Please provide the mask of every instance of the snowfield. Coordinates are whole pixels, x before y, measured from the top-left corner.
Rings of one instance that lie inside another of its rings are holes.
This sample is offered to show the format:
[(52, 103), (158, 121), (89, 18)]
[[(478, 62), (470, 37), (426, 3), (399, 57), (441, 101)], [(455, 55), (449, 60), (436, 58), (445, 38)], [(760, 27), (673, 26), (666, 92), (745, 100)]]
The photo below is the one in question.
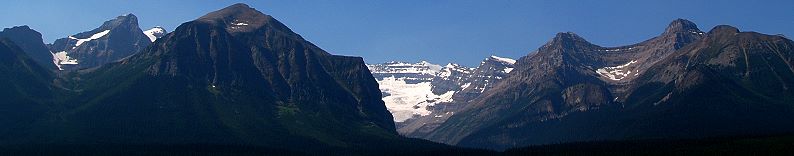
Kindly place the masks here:
[(69, 56), (68, 55), (66, 51), (60, 51), (62, 52), (52, 53), (53, 57), (53, 63), (57, 66), (59, 70), (63, 70), (62, 65), (74, 65), (78, 64), (78, 60)]
[(154, 41), (159, 38), (154, 35), (156, 34), (160, 34), (164, 33), (164, 29), (160, 27), (157, 27), (144, 31), (144, 34), (149, 38), (151, 42), (155, 42)]
[(416, 115), (423, 116), (430, 115), (431, 111), (429, 111), (427, 107), (443, 102), (452, 102), (452, 97), (456, 91), (450, 91), (440, 95), (433, 94), (431, 90), (432, 87), (431, 82), (423, 82), (415, 84), (406, 83), (404, 78), (387, 77), (382, 80), (378, 81), (380, 90), (390, 94), (390, 95), (383, 97), (383, 100), (386, 104), (387, 109), (392, 113), (395, 122), (402, 122)]
[(490, 56), (490, 57), (499, 61), (504, 62), (510, 64), (515, 64), (516, 62), (517, 61), (513, 59), (500, 57), (496, 56)]
[[(625, 64), (613, 67), (607, 67), (601, 68), (596, 70), (596, 73), (600, 74), (602, 76), (615, 81), (619, 81), (625, 78), (630, 75), (633, 71), (626, 69), (626, 68), (633, 64), (637, 62), (636, 60), (633, 60)], [(637, 72), (638, 74), (638, 71), (634, 71)]]
[(84, 43), (93, 40), (98, 39), (106, 35), (110, 32), (110, 30), (106, 30), (95, 34), (88, 38), (84, 39), (80, 39), (70, 36), (69, 37), (70, 39), (74, 39), (77, 40), (75, 47), (79, 46)]
[[(485, 59), (478, 68), (469, 68), (458, 64), (450, 63), (443, 66), (424, 61), (413, 63), (393, 61), (380, 64), (368, 64), (367, 66), (379, 84), (379, 88), (383, 94), (382, 100), (384, 101), (387, 108), (392, 114), (395, 122), (405, 122), (410, 119), (432, 115), (436, 117), (444, 117), (449, 114), (439, 114), (438, 109), (433, 107), (437, 104), (454, 104), (459, 101), (453, 100), (453, 96), (466, 90), (482, 93), (488, 87), (489, 79), (497, 80), (501, 78), (501, 73), (508, 73), (513, 70), (512, 65), (516, 61), (512, 59), (493, 56)], [(487, 62), (488, 66), (476, 76), (472, 75)], [(436, 89), (435, 94), (432, 90)]]

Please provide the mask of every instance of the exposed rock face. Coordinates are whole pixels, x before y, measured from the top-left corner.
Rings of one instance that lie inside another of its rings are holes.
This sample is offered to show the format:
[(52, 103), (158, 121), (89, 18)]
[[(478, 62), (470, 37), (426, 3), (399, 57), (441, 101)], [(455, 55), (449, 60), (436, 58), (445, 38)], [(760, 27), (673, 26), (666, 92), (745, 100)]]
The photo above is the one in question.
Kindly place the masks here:
[[(400, 147), (420, 147), (409, 143), (425, 143), (404, 140), (397, 135), (391, 115), (385, 107), (375, 81), (361, 58), (332, 55), (307, 41), (275, 19), (243, 4), (236, 4), (183, 24), (142, 51), (126, 59), (90, 70), (82, 70), (62, 77), (56, 86), (64, 89), (55, 93), (58, 99), (38, 108), (45, 110), (30, 121), (5, 124), (2, 133), (7, 135), (0, 144), (40, 144), (45, 143), (87, 145), (97, 144), (142, 145), (191, 145), (195, 144), (247, 146), (291, 150), (314, 153), (330, 149), (342, 148), (357, 151), (386, 149), (398, 143)], [(94, 41), (89, 41), (78, 47), (93, 45)], [(0, 119), (14, 117), (4, 113)], [(12, 112), (24, 110), (11, 108)], [(435, 148), (440, 146), (434, 145), (427, 148)]]
[(12, 41), (17, 45), (32, 59), (42, 67), (49, 69), (56, 69), (53, 63), (53, 55), (48, 49), (44, 43), (42, 39), (42, 35), (38, 32), (29, 28), (28, 26), (19, 26), (11, 28), (5, 28), (0, 34), (0, 38), (7, 38)]
[[(679, 138), (716, 136), (733, 134), (766, 133), (794, 130), (791, 98), (794, 93), (786, 88), (794, 78), (791, 68), (791, 41), (782, 37), (739, 31), (729, 26), (718, 26), (708, 33), (701, 32), (692, 22), (680, 19), (675, 21), (659, 36), (633, 45), (610, 48), (597, 46), (572, 33), (560, 33), (535, 53), (519, 59), (516, 68), (506, 78), (462, 109), (429, 135), (428, 139), (457, 145), (498, 149), (536, 144), (546, 144), (562, 142), (617, 139), (658, 138), (670, 137)], [(776, 127), (764, 130), (750, 130), (754, 127)], [(767, 121), (774, 121), (769, 124), (759, 124)]]
[(55, 60), (57, 66), (62, 70), (72, 70), (95, 67), (120, 60), (130, 56), (140, 51), (151, 43), (149, 39), (139, 27), (137, 17), (132, 14), (126, 14), (105, 22), (100, 27), (90, 31), (80, 33), (64, 38), (56, 40), (49, 48), (56, 55)]

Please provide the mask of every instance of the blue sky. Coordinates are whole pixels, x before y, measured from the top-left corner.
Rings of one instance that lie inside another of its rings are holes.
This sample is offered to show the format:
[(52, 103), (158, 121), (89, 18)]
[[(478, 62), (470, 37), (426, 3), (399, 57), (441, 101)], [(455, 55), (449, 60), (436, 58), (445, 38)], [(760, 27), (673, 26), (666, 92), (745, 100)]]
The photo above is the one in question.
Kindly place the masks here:
[(487, 56), (494, 55), (517, 58), (532, 52), (553, 37), (555, 33), (569, 31), (577, 33), (592, 42), (604, 46), (615, 46), (636, 43), (660, 34), (671, 20), (678, 18), (692, 19), (705, 32), (716, 25), (723, 24), (733, 25), (744, 31), (755, 31), (768, 34), (782, 34), (794, 37), (794, 0), (729, 0), (717, 1), (695, 0), (620, 1), (588, 0), (546, 0), (542, 1), (520, 0), (401, 0), (397, 1), (375, 0), (271, 0), (245, 1), (215, 0), (174, 1), (156, 0), (125, 0), (43, 1), (27, 0), (22, 1), (5, 1), (0, 8), (0, 26), (28, 25), (42, 33), (46, 42), (98, 27), (104, 21), (126, 13), (136, 13), (143, 29), (155, 26), (163, 26), (170, 31), (180, 24), (234, 3), (243, 2), (267, 14), (272, 15), (308, 40), (333, 54), (363, 56), (368, 63), (376, 63), (391, 60), (417, 61), (422, 59), (441, 64), (452, 62), (474, 66)]

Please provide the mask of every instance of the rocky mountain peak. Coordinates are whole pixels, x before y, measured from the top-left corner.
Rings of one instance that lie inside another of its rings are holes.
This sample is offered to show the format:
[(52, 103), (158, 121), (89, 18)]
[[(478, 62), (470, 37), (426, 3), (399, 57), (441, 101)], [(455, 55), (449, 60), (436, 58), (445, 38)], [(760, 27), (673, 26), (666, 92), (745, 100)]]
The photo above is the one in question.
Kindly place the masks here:
[(226, 29), (226, 31), (236, 36), (240, 33), (254, 32), (259, 30), (266, 29), (275, 33), (290, 37), (291, 38), (299, 40), (304, 40), (301, 36), (294, 32), (288, 27), (271, 16), (263, 13), (245, 4), (238, 3), (214, 12), (209, 13), (194, 21), (198, 22), (202, 22), (211, 24), (215, 26), (221, 26)]
[(667, 40), (674, 44), (673, 47), (675, 49), (679, 49), (686, 45), (695, 41), (703, 37), (705, 33), (700, 30), (695, 23), (685, 19), (677, 19), (672, 21), (666, 29), (664, 33), (659, 37), (663, 40)]
[(693, 33), (698, 33), (702, 31), (697, 27), (695, 23), (685, 19), (680, 19), (680, 18), (671, 22), (666, 29), (664, 34), (684, 33), (688, 32)]
[(244, 3), (238, 3), (231, 5), (223, 9), (227, 9), (244, 10), (255, 10), (255, 9)]
[(4, 28), (2, 31), (2, 33), (18, 35), (32, 37), (41, 39), (42, 34), (32, 29), (29, 26), (25, 25), (21, 25), (23, 26), (15, 26), (11, 28)]
[(582, 45), (587, 46), (593, 45), (592, 44), (582, 37), (572, 32), (559, 32), (561, 33), (557, 33), (555, 37), (548, 43), (547, 43), (545, 47), (574, 47)]
[(138, 19), (136, 15), (129, 13), (131, 14), (127, 14), (119, 16), (118, 16), (114, 19), (104, 22), (102, 26), (100, 26), (100, 29), (111, 30), (119, 27), (134, 28), (138, 28)]
[(556, 34), (554, 39), (553, 40), (553, 41), (564, 42), (569, 42), (582, 41), (586, 41), (586, 40), (575, 33), (573, 32), (560, 32)]
[(220, 25), (225, 25), (227, 29), (231, 32), (250, 31), (268, 24), (275, 24), (274, 28), (275, 27), (282, 29), (288, 29), (280, 23), (276, 21), (270, 16), (263, 13), (245, 4), (239, 3), (227, 7), (220, 10), (209, 13), (199, 18), (198, 21), (208, 22)]
[(253, 18), (257, 17), (268, 16), (245, 4), (239, 3), (227, 7), (220, 10), (209, 13), (199, 18), (199, 19), (206, 20), (227, 20), (231, 18)]
[(46, 46), (43, 42), (41, 33), (38, 32), (25, 25), (21, 26), (17, 26), (10, 28), (5, 28), (0, 34), (0, 38), (8, 38), (21, 48), (23, 49), (23, 51), (41, 66), (47, 68), (54, 68), (52, 61), (52, 56)]
[(738, 28), (728, 25), (720, 25), (716, 26), (711, 30), (709, 32), (710, 35), (724, 35), (722, 34), (732, 35), (740, 32), (738, 29)]
[(23, 26), (15, 26), (11, 28), (4, 28), (3, 30), (4, 32), (9, 31), (18, 31), (33, 30), (31, 29), (30, 28), (30, 27), (26, 25), (21, 25)]
[(56, 40), (48, 49), (54, 53), (53, 61), (60, 70), (72, 70), (95, 67), (108, 63), (117, 61), (132, 55), (150, 44), (151, 42), (139, 27), (137, 16), (133, 14), (125, 14), (104, 22), (101, 26), (92, 30), (83, 32)]

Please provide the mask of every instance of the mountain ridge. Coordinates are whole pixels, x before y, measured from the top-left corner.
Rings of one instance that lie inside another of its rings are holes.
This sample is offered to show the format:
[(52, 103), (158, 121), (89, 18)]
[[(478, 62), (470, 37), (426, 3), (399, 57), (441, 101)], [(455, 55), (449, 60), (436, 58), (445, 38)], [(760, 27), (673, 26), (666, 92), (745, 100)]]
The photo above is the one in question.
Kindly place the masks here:
[(789, 134), (794, 130), (794, 41), (783, 36), (742, 31), (730, 25), (719, 25), (706, 32), (701, 31), (694, 22), (675, 18), (658, 36), (633, 44), (611, 47), (594, 44), (573, 32), (560, 32), (536, 50), (517, 60), (496, 56), (485, 57), (475, 69), (453, 63), (442, 65), (421, 61), (415, 63), (392, 61), (379, 64), (366, 64), (363, 57), (335, 55), (308, 41), (273, 17), (240, 2), (181, 24), (168, 34), (161, 26), (142, 31), (134, 14), (125, 14), (105, 22), (98, 28), (63, 38), (47, 46), (41, 40), (41, 34), (25, 26), (7, 28), (0, 32), (0, 73), (0, 100), (0, 141), (0, 149), (39, 147), (74, 148), (123, 146), (191, 149), (217, 147), (235, 150), (273, 151), (297, 154), (369, 155), (373, 153), (406, 154), (435, 154), (445, 152), (473, 152), (484, 155), (493, 153), (463, 148), (502, 150), (518, 147), (563, 143), (614, 140), (626, 145), (641, 140), (682, 140), (718, 137)]
[(97, 67), (112, 62), (118, 61), (134, 54), (151, 44), (151, 41), (139, 26), (137, 17), (133, 14), (125, 14), (104, 22), (102, 25), (94, 29), (56, 40), (48, 48), (57, 56), (53, 59), (60, 70), (72, 71), (87, 68)]
[[(364, 63), (363, 58), (333, 55), (308, 42), (287, 29), (275, 29), (284, 25), (274, 19), (267, 22), (257, 21), (245, 21), (253, 23), (267, 23), (261, 26), (245, 25), (234, 25), (238, 27), (251, 26), (250, 31), (239, 31), (228, 29), (229, 25), (197, 19), (183, 24), (139, 52), (117, 62), (113, 62), (88, 70), (60, 74), (58, 78), (50, 82), (41, 82), (57, 90), (48, 91), (56, 100), (41, 103), (52, 107), (34, 107), (46, 110), (39, 114), (32, 114), (33, 121), (21, 123), (16, 122), (8, 123), (8, 128), (19, 128), (7, 132), (1, 144), (45, 144), (50, 143), (74, 145), (113, 144), (133, 144), (146, 145), (153, 144), (176, 145), (204, 144), (219, 145), (240, 145), (316, 153), (330, 150), (345, 153), (364, 153), (382, 150), (395, 151), (399, 149), (434, 150), (456, 149), (449, 146), (399, 137), (394, 126), (392, 116), (385, 107), (375, 81)], [(12, 109), (23, 109), (18, 106)]]
[[(713, 117), (695, 117), (700, 119), (691, 121), (707, 125), (722, 126), (730, 122), (708, 122), (716, 117), (730, 117), (703, 106), (685, 105), (680, 103), (704, 103), (693, 96), (698, 95), (721, 97), (725, 95), (733, 95), (740, 98), (759, 99), (752, 91), (745, 91), (742, 84), (731, 82), (732, 76), (721, 76), (718, 67), (698, 66), (691, 72), (682, 71), (679, 65), (689, 67), (689, 62), (669, 63), (688, 59), (686, 53), (700, 49), (694, 48), (714, 44), (725, 44), (722, 40), (734, 38), (739, 30), (725, 26), (717, 26), (708, 33), (700, 32), (694, 23), (678, 18), (660, 36), (632, 45), (607, 48), (594, 45), (572, 33), (559, 33), (550, 41), (536, 52), (518, 60), (515, 70), (503, 81), (497, 83), (495, 89), (483, 95), (476, 101), (448, 120), (426, 138), (437, 141), (468, 147), (503, 149), (518, 145), (547, 144), (557, 142), (584, 141), (606, 139), (620, 139), (666, 136), (675, 137), (724, 135), (746, 133), (748, 127), (725, 127), (725, 133), (706, 134), (711, 129), (695, 130), (699, 124), (680, 125), (670, 121), (681, 118), (667, 117), (651, 107), (659, 105), (659, 110), (682, 111), (680, 116), (697, 116), (696, 113), (683, 111), (689, 109), (702, 110), (704, 115), (712, 113)], [(723, 94), (690, 87), (700, 92), (686, 91), (687, 86), (717, 85), (722, 83), (731, 84), (720, 90), (737, 90)], [(677, 125), (691, 133), (673, 133), (666, 135), (661, 131), (664, 125)], [(785, 119), (786, 110), (780, 110), (776, 115), (763, 118), (777, 121), (776, 125), (790, 122)], [(621, 123), (655, 126), (656, 130), (637, 127), (633, 130), (625, 127), (620, 127)], [(760, 108), (784, 108), (780, 102), (773, 102)], [(733, 117), (737, 123), (753, 123), (751, 118)], [(720, 106), (727, 111), (742, 111), (734, 105)], [(680, 87), (667, 87), (657, 86), (659, 80), (663, 83), (670, 82)], [(656, 103), (659, 99), (674, 103), (664, 107)], [(716, 56), (694, 55), (704, 59), (739, 55)], [(775, 101), (786, 100), (785, 96), (777, 95), (769, 100)], [(671, 96), (667, 91), (671, 88), (682, 88)], [(578, 129), (589, 126), (597, 130), (587, 132)], [(677, 98), (682, 90), (691, 95)], [(762, 38), (748, 38), (743, 41), (766, 40)], [(756, 48), (756, 52), (770, 48)], [(759, 117), (752, 112), (745, 115)], [(754, 100), (742, 100), (745, 104)], [(782, 129), (790, 129), (783, 126), (776, 126)], [(606, 125), (593, 125), (599, 122)], [(711, 43), (712, 39), (720, 42)], [(714, 63), (723, 62), (716, 59)], [(657, 90), (652, 88), (663, 87)]]
[(11, 40), (26, 52), (28, 56), (29, 56), (41, 66), (47, 68), (52, 69), (56, 67), (53, 65), (52, 54), (46, 46), (43, 41), (41, 33), (38, 32), (25, 25), (22, 26), (15, 26), (11, 28), (4, 28), (0, 33), (0, 38), (4, 37)]

